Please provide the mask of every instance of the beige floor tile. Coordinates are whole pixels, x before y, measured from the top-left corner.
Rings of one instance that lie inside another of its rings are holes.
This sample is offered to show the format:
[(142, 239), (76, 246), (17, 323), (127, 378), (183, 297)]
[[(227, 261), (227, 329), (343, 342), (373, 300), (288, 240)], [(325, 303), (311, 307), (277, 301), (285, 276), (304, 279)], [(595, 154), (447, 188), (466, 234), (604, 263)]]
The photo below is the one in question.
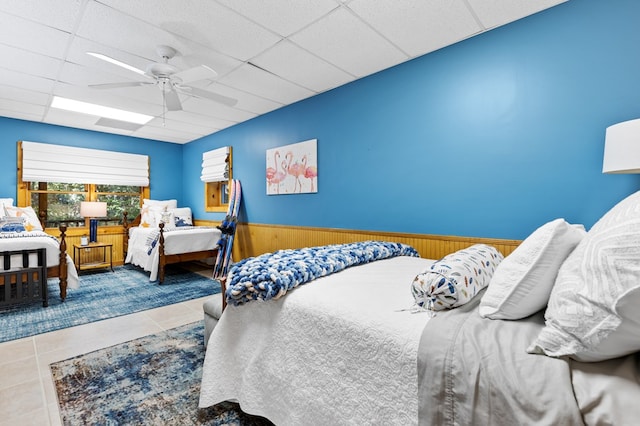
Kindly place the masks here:
[(8, 360), (17, 360), (17, 359), (30, 357), (35, 355), (35, 349), (33, 339), (32, 337), (25, 338), (16, 340), (0, 343), (0, 362)]
[(169, 305), (145, 311), (145, 313), (148, 317), (157, 322), (164, 321), (172, 317), (179, 317), (191, 313), (192, 311), (188, 306), (183, 303), (179, 303), (177, 304)]
[(40, 379), (39, 378), (39, 374), (37, 361), (35, 355), (30, 357), (0, 363), (1, 380), (0, 381), (0, 389), (4, 389), (12, 387), (19, 384)]
[(62, 422), (60, 414), (59, 407), (57, 402), (53, 403), (48, 404), (48, 410), (50, 425), (53, 426), (62, 426)]
[[(43, 414), (45, 406), (44, 395), (41, 383), (39, 376), (37, 379), (22, 383), (6, 388), (0, 389), (0, 419), (14, 425), (20, 424), (18, 421), (25, 418), (25, 414), (34, 413), (38, 413)], [(48, 414), (45, 418), (46, 424), (48, 423)]]
[(58, 356), (63, 355), (67, 358), (133, 339), (156, 332), (162, 329), (142, 312), (92, 323), (35, 336), (37, 356), (51, 352), (57, 354), (53, 359), (58, 360)]
[(203, 313), (200, 313), (189, 310), (185, 314), (177, 316), (172, 316), (168, 318), (158, 321), (158, 323), (164, 330), (169, 329), (181, 326), (187, 324), (202, 320), (203, 318)]
[(203, 303), (207, 300), (212, 297), (222, 297), (220, 294), (216, 294), (216, 295), (199, 298), (183, 302), (183, 303), (191, 309), (203, 314)]
[(26, 413), (19, 414), (14, 417), (8, 418), (4, 418), (0, 419), (0, 426), (44, 426), (50, 424), (48, 411), (44, 408), (42, 408)]

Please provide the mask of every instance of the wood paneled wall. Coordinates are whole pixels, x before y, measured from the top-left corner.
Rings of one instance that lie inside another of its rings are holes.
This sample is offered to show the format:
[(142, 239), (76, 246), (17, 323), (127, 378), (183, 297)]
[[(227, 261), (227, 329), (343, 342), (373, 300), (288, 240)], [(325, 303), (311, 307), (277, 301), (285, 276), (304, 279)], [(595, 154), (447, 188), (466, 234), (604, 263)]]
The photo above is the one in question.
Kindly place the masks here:
[[(448, 254), (478, 243), (493, 245), (507, 257), (522, 241), (516, 240), (419, 234), (367, 231), (278, 225), (242, 223), (238, 225), (234, 244), (233, 257), (237, 260), (283, 249), (288, 249), (371, 240), (382, 240), (400, 242), (413, 246), (424, 258), (439, 259)], [(120, 265), (124, 263), (123, 243), (124, 239), (124, 229), (118, 226), (106, 226), (98, 228), (98, 241), (113, 244), (113, 265)], [(70, 228), (67, 232), (68, 253), (73, 257), (73, 244), (80, 244), (81, 235), (86, 235), (86, 230)], [(220, 222), (196, 220), (194, 224), (204, 226), (217, 226)], [(49, 234), (59, 237), (59, 231), (51, 229)]]
[[(103, 226), (98, 228), (98, 235), (97, 239), (99, 242), (112, 244), (113, 262), (113, 266), (122, 265), (124, 262), (123, 244), (124, 238), (124, 230), (122, 226)], [(67, 248), (67, 252), (73, 259), (74, 255), (74, 244), (80, 244), (80, 240), (83, 235), (89, 236), (86, 228), (68, 228), (66, 235)], [(59, 229), (48, 228), (46, 232), (51, 235), (59, 239), (60, 233)]]
[[(493, 245), (506, 256), (510, 253), (520, 244), (521, 240), (513, 240), (435, 235), (352, 230), (276, 225), (240, 223), (237, 228), (233, 254), (234, 259), (242, 259), (282, 249), (298, 248), (370, 240), (384, 240), (405, 243), (414, 247), (422, 257), (432, 259), (439, 259), (448, 254), (478, 243)], [(196, 221), (196, 224), (214, 226), (219, 223), (204, 221)]]

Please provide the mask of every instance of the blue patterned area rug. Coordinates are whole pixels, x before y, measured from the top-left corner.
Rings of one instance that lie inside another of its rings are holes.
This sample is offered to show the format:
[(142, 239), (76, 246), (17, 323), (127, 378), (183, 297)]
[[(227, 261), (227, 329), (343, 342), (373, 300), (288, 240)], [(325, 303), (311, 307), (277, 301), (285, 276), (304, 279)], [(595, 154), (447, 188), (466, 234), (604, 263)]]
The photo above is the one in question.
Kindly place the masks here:
[(272, 425), (268, 420), (243, 413), (237, 404), (228, 402), (205, 409), (198, 409), (198, 402), (205, 350), (203, 344), (203, 322), (194, 323), (55, 363), (50, 366), (56, 389), (62, 421), (64, 425), (241, 425)]
[(167, 268), (164, 283), (150, 282), (148, 273), (131, 265), (114, 267), (114, 272), (105, 272), (80, 275), (80, 287), (76, 289), (68, 289), (65, 302), (60, 302), (58, 279), (52, 279), (48, 281), (49, 306), (45, 308), (39, 303), (0, 309), (0, 342), (7, 341), (141, 311), (219, 293), (221, 288), (219, 282), (173, 265)]

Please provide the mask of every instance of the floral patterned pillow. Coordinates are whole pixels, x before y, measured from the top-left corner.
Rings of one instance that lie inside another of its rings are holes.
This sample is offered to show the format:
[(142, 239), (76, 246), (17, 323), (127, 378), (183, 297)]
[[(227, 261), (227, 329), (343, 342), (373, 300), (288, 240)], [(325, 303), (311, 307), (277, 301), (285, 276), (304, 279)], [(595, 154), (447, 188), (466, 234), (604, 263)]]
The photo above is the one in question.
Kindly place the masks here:
[(417, 275), (411, 285), (411, 289), (416, 305), (423, 309), (435, 311), (454, 308), (467, 303), (481, 290), (488, 285), (498, 265), (505, 257), (494, 247), (483, 244), (477, 244), (465, 249), (452, 253), (433, 263), (428, 269)]

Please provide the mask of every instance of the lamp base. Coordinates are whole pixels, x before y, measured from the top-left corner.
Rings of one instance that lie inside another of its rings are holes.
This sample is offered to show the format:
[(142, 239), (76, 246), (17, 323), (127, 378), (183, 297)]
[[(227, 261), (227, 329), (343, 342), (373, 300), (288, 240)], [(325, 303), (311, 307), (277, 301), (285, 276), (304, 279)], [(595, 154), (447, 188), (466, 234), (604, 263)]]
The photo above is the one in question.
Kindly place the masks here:
[(92, 218), (90, 220), (90, 227), (89, 243), (93, 243), (97, 242), (97, 235), (98, 219)]

